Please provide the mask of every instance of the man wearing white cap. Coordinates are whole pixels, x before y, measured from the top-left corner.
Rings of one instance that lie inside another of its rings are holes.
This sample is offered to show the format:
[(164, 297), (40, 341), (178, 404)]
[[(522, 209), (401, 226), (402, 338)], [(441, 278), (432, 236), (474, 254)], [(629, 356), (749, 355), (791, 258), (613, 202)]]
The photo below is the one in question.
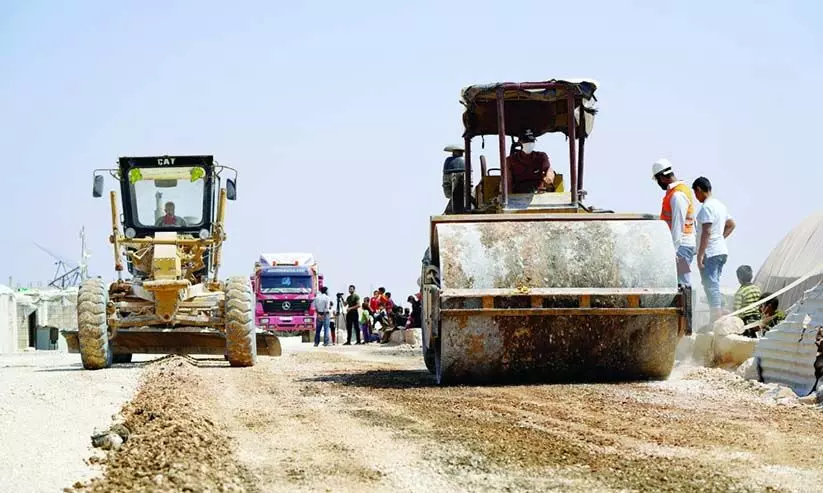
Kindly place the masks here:
[(655, 162), (652, 167), (653, 178), (666, 193), (662, 201), (661, 218), (669, 225), (676, 254), (678, 279), (678, 283), (685, 286), (690, 286), (690, 265), (695, 255), (696, 243), (695, 225), (694, 221), (695, 215), (694, 199), (690, 188), (682, 181), (677, 179), (668, 160), (664, 158)]

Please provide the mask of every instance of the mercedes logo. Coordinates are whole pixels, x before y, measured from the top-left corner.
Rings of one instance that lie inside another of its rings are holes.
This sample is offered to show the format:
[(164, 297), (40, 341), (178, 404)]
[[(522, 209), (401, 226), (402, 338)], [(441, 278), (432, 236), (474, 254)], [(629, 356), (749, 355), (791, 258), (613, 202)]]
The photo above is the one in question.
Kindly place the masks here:
[(283, 302), (282, 305), (283, 310), (290, 310), (291, 306), (290, 302), (286, 301), (287, 302)]

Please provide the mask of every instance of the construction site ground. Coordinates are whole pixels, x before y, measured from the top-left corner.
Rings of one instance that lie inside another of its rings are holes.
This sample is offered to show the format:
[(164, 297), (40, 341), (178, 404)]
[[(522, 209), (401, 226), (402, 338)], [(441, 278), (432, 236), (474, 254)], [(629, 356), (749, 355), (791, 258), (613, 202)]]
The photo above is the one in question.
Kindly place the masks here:
[[(775, 398), (767, 387), (719, 369), (678, 366), (669, 381), (621, 384), (437, 387), (423, 365), (418, 347), (377, 345), (316, 348), (295, 338), (283, 338), (283, 357), (261, 358), (253, 368), (230, 368), (222, 358), (135, 358), (135, 362), (96, 372), (80, 370), (79, 355), (35, 353), (0, 357), (0, 452), (6, 491), (233, 491), (266, 492), (327, 491), (821, 491), (823, 464), (818, 453), (823, 442), (823, 412), (818, 408)], [(131, 436), (119, 451), (105, 452), (90, 448), (94, 428), (107, 427), (120, 408)]]

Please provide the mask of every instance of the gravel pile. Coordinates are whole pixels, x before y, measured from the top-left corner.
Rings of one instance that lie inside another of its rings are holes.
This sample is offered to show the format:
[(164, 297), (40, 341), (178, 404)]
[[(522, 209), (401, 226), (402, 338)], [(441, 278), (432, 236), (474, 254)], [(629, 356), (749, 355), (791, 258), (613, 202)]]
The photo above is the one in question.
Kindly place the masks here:
[(103, 461), (105, 468), (104, 475), (85, 484), (76, 483), (73, 491), (96, 492), (125, 491), (199, 491), (238, 492), (251, 490), (245, 470), (234, 461), (228, 440), (218, 427), (210, 420), (200, 402), (209, 396), (201, 395), (202, 382), (195, 368), (184, 358), (174, 357), (163, 360), (147, 369), (136, 397), (122, 409), (123, 424), (129, 431), (128, 439), (119, 450), (112, 450)]

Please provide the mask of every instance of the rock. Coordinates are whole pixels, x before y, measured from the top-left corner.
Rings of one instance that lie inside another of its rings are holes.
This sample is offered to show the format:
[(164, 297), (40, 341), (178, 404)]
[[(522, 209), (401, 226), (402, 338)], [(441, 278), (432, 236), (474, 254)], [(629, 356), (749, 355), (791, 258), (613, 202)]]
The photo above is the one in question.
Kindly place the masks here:
[(411, 346), (417, 347), (421, 347), (422, 341), (422, 328), (412, 328), (404, 331), (405, 333), (405, 343)]
[(401, 329), (398, 329), (391, 332), (389, 342), (392, 344), (405, 344), (405, 333), (404, 335), (405, 330)]
[(788, 387), (780, 385), (775, 385), (775, 387), (765, 393), (764, 397), (778, 401), (782, 401), (784, 399), (788, 399), (797, 400), (798, 397), (792, 389)]
[(712, 327), (712, 331), (717, 336), (724, 336), (734, 334), (739, 334), (743, 332), (744, 323), (739, 317), (723, 317), (715, 321)]
[(754, 357), (751, 357), (745, 361), (737, 368), (736, 373), (739, 376), (748, 380), (759, 380), (758, 372)]
[(130, 435), (130, 430), (124, 425), (126, 424), (118, 423), (109, 428), (111, 432), (117, 434), (121, 438), (123, 442), (127, 441)]
[(124, 441), (118, 434), (114, 433), (110, 433), (108, 436), (108, 447), (105, 446), (102, 448), (107, 449), (118, 450), (123, 446)]
[(107, 440), (108, 435), (110, 430), (105, 430), (95, 429), (91, 437), (93, 447), (97, 448), (101, 448)]
[(722, 335), (715, 334), (713, 350), (714, 354), (714, 365), (721, 367), (737, 367), (753, 356), (757, 339), (750, 338), (736, 334)]
[(820, 397), (822, 397), (821, 392), (817, 392), (806, 396), (798, 398), (798, 402), (808, 405), (816, 405), (822, 402)]
[(92, 437), (92, 443), (94, 447), (103, 449), (104, 450), (109, 450), (111, 449), (116, 450), (120, 449), (124, 442), (124, 440), (116, 433), (111, 432), (107, 430), (108, 431), (102, 433), (96, 432)]

